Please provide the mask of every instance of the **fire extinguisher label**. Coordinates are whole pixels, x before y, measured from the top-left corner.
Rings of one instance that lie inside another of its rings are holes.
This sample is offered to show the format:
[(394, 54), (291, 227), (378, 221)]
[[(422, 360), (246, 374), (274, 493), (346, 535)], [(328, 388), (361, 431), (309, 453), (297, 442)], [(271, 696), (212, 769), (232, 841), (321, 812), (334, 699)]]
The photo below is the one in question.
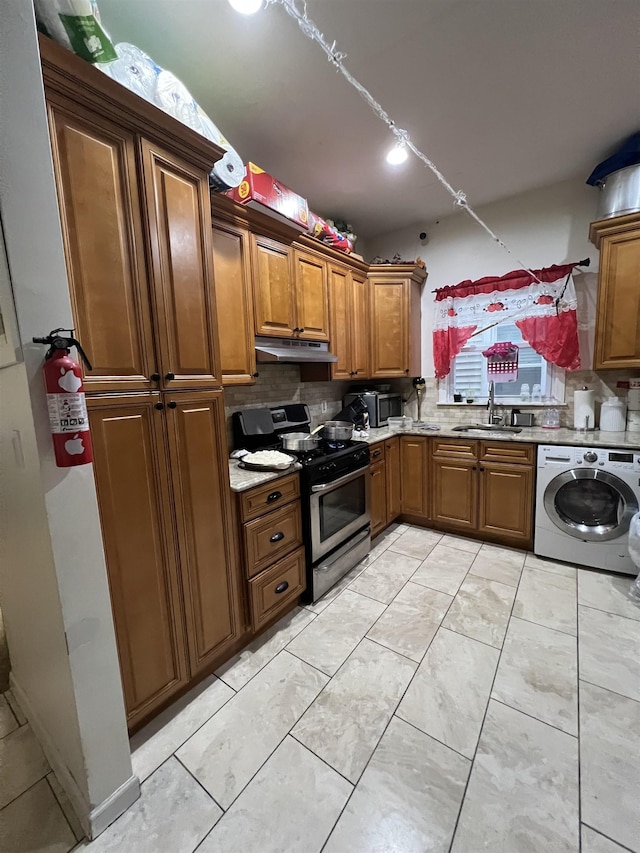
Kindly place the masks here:
[(47, 394), (47, 398), (50, 427), (52, 434), (59, 434), (85, 432), (89, 430), (89, 425), (84, 393), (76, 393), (67, 395), (61, 394)]

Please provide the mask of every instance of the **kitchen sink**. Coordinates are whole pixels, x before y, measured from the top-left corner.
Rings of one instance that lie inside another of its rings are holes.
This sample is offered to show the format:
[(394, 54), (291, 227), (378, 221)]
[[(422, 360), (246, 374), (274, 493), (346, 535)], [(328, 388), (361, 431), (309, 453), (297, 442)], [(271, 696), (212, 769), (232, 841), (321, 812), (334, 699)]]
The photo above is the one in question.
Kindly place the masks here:
[(518, 427), (499, 425), (477, 424), (471, 424), (469, 425), (460, 425), (452, 428), (454, 431), (468, 433), (489, 435), (487, 434), (502, 436), (510, 434), (516, 434), (521, 432), (522, 428)]

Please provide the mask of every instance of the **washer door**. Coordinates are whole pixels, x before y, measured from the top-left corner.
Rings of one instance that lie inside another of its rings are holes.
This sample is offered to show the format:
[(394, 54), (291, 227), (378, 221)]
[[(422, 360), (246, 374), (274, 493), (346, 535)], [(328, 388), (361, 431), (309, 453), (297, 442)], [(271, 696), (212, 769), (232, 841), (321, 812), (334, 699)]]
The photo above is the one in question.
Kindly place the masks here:
[(629, 486), (618, 477), (605, 471), (590, 469), (573, 469), (557, 476), (548, 485), (544, 494), (544, 506), (548, 516), (559, 529), (570, 536), (587, 541), (606, 541), (621, 537), (627, 533), (632, 516), (639, 510), (638, 501)]

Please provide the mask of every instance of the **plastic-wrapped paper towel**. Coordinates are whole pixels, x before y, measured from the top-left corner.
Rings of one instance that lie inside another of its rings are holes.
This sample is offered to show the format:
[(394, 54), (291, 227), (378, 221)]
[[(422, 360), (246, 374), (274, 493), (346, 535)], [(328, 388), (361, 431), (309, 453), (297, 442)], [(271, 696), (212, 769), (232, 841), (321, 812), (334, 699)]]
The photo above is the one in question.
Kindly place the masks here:
[(166, 70), (160, 70), (157, 78), (154, 96), (154, 101), (160, 108), (197, 132), (202, 134), (202, 124), (198, 116), (197, 106), (187, 87), (171, 72)]
[(35, 0), (35, 10), (38, 23), (45, 33), (67, 48), (91, 63), (107, 62), (117, 59), (116, 52), (110, 38), (101, 25), (97, 2), (93, 0)]
[(161, 70), (159, 66), (144, 52), (134, 45), (127, 43), (118, 43), (115, 48), (118, 57), (115, 61), (107, 63), (100, 63), (96, 66), (108, 76), (153, 104), (158, 76)]
[(196, 104), (197, 112), (201, 127), (200, 131), (204, 136), (225, 149), (225, 154), (222, 159), (216, 162), (210, 174), (210, 183), (217, 191), (223, 191), (239, 186), (245, 176), (245, 164), (235, 150), (229, 143), (206, 113)]

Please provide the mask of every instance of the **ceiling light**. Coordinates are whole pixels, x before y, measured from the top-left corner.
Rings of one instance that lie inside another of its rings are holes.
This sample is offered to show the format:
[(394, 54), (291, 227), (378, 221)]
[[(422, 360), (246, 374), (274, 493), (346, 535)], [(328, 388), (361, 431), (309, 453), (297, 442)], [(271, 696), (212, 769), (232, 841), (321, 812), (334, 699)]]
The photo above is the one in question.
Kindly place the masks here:
[(263, 6), (263, 0), (228, 0), (234, 10), (240, 13), (248, 15), (256, 13)]
[(392, 165), (399, 165), (403, 163), (407, 160), (408, 156), (407, 147), (401, 143), (396, 145), (387, 153), (386, 158), (387, 162)]

